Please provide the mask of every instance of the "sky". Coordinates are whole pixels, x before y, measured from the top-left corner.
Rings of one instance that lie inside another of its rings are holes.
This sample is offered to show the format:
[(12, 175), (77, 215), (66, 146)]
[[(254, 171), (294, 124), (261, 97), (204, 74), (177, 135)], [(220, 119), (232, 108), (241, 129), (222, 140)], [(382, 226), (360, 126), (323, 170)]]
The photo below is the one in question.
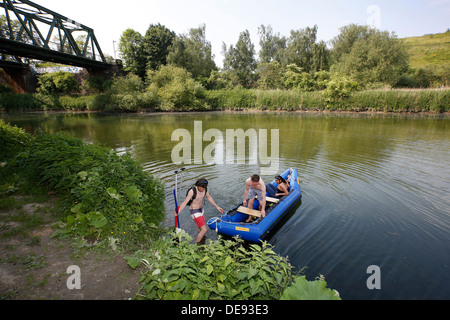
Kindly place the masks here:
[(31, 0), (36, 3), (93, 29), (104, 53), (116, 58), (120, 58), (117, 48), (122, 33), (130, 27), (144, 35), (150, 24), (160, 23), (178, 34), (187, 34), (190, 28), (196, 28), (203, 24), (206, 24), (206, 39), (211, 42), (216, 63), (220, 68), (223, 64), (222, 43), (236, 44), (240, 33), (245, 30), (249, 31), (257, 52), (259, 51), (258, 27), (262, 24), (271, 26), (274, 32), (289, 37), (290, 31), (318, 25), (318, 39), (327, 42), (334, 38), (339, 32), (340, 27), (353, 23), (364, 25), (368, 24), (396, 34), (399, 38), (445, 32), (450, 26), (450, 0), (317, 0), (313, 1), (299, 0), (125, 0)]

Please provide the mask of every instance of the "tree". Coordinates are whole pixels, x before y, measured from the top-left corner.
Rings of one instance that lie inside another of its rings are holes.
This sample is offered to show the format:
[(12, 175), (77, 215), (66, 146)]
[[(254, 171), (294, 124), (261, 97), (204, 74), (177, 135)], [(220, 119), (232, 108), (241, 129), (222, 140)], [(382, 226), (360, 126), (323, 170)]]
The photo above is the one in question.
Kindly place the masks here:
[(286, 65), (294, 64), (301, 68), (304, 72), (316, 72), (320, 70), (328, 70), (329, 66), (328, 59), (329, 54), (325, 44), (323, 41), (316, 43), (317, 39), (317, 32), (318, 28), (316, 24), (313, 28), (308, 27), (304, 29), (292, 30), (289, 38), (287, 42), (286, 55)]
[(185, 69), (193, 75), (194, 79), (204, 82), (210, 77), (212, 71), (217, 69), (216, 65), (213, 59), (211, 43), (206, 40), (206, 25), (202, 24), (199, 28), (191, 28), (188, 35), (181, 35), (176, 37), (170, 50), (167, 60), (168, 63)]
[(119, 49), (120, 55), (122, 59), (126, 70), (138, 75), (142, 78), (145, 77), (146, 63), (147, 61), (144, 55), (142, 43), (143, 43), (143, 39), (142, 35), (138, 32), (132, 29), (126, 29), (123, 33), (120, 39), (119, 45)]
[(156, 25), (151, 24), (148, 29), (143, 39), (143, 52), (146, 57), (147, 61), (147, 69), (156, 70), (162, 65), (167, 65), (167, 57), (169, 53), (169, 49), (172, 45), (176, 35), (175, 33), (159, 23)]
[(283, 82), (283, 69), (278, 61), (275, 60), (267, 63), (261, 62), (258, 65), (258, 73), (259, 77), (258, 82), (258, 87), (262, 89), (279, 89), (284, 87)]
[(409, 58), (404, 43), (398, 40), (396, 35), (387, 31), (381, 31), (365, 26), (350, 25), (342, 28), (340, 34), (332, 41), (333, 45), (333, 56), (336, 62), (332, 70), (352, 77), (360, 83), (366, 84), (371, 83), (386, 83), (394, 86), (399, 80), (401, 75), (408, 70), (409, 62)]
[(269, 63), (276, 60), (280, 64), (285, 64), (285, 56), (286, 44), (287, 40), (284, 36), (282, 37), (279, 33), (275, 35), (273, 34), (273, 30), (271, 26), (267, 26), (261, 25), (258, 29), (258, 33), (260, 36), (260, 46), (261, 48), (259, 53), (260, 63)]
[(235, 47), (231, 44), (228, 50), (225, 42), (223, 45), (223, 53), (225, 57), (224, 62), (224, 70), (229, 71), (237, 77), (238, 84), (239, 84), (245, 87), (250, 87), (255, 81), (255, 72), (257, 64), (255, 58), (255, 50), (250, 38), (250, 34), (248, 30), (241, 32)]

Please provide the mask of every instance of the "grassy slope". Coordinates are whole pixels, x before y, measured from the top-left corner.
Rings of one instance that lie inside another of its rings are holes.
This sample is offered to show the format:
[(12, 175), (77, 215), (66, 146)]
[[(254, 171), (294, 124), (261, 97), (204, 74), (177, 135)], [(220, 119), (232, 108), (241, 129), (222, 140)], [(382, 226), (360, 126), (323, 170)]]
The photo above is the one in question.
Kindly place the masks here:
[(408, 49), (410, 56), (410, 64), (411, 68), (416, 69), (420, 68), (431, 69), (440, 73), (450, 70), (450, 31), (443, 33), (426, 35), (419, 37), (402, 38)]

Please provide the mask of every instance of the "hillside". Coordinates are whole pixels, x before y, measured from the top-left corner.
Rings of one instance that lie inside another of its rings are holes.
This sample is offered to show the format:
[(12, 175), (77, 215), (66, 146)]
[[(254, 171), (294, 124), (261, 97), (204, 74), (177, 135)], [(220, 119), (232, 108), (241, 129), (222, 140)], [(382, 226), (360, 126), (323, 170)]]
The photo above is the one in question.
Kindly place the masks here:
[(442, 33), (425, 35), (420, 37), (413, 37), (401, 39), (407, 46), (410, 57), (410, 67), (414, 69), (418, 69), (420, 68), (432, 70), (436, 73), (441, 74), (449, 73), (450, 67), (450, 30), (446, 30), (448, 32)]

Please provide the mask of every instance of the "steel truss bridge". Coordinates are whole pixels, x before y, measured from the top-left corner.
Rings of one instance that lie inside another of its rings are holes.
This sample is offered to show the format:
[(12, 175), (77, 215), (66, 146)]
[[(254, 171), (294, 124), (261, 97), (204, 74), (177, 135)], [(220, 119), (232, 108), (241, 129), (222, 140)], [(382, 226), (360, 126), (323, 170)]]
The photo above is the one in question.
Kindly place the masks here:
[[(93, 29), (30, 1), (24, 0), (0, 0), (0, 54), (14, 57), (16, 62), (22, 63), (21, 57), (77, 66), (92, 70), (100, 70), (109, 68), (113, 66), (107, 62), (95, 36)], [(7, 65), (15, 62), (3, 60)], [(4, 17), (2, 12), (4, 9)]]

